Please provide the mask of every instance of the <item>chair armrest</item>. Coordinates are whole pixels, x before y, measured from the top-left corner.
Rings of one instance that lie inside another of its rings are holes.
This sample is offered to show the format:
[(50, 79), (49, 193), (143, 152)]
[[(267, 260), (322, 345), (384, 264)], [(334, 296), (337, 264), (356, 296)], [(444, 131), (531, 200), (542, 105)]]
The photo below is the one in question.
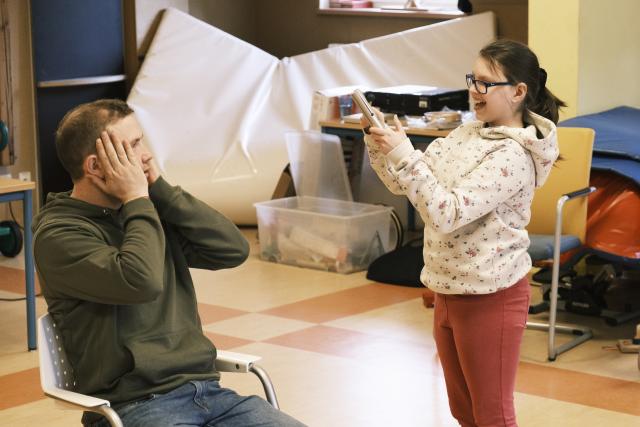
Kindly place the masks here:
[(262, 368), (255, 364), (261, 357), (252, 355), (218, 350), (215, 362), (216, 369), (220, 372), (253, 373), (258, 377), (263, 386), (267, 400), (274, 408), (279, 409), (279, 406), (273, 385), (267, 373)]
[(44, 390), (45, 395), (89, 410), (105, 405), (110, 407), (110, 402), (106, 400), (58, 388), (54, 389), (49, 388)]
[(584, 196), (589, 194), (595, 191), (597, 187), (590, 186), (592, 187), (588, 187), (568, 193), (565, 194), (561, 197), (566, 197), (567, 200), (570, 200), (574, 198)]
[(570, 201), (576, 198), (586, 196), (595, 191), (596, 187), (591, 186), (585, 188), (568, 193), (562, 195), (558, 200), (556, 206), (556, 220), (554, 238), (554, 246), (559, 245), (561, 232), (562, 228), (562, 213), (565, 202)]
[(226, 351), (218, 350), (215, 362), (216, 369), (221, 372), (232, 372), (245, 373), (250, 372), (253, 363), (261, 359), (261, 357), (252, 355), (245, 354)]

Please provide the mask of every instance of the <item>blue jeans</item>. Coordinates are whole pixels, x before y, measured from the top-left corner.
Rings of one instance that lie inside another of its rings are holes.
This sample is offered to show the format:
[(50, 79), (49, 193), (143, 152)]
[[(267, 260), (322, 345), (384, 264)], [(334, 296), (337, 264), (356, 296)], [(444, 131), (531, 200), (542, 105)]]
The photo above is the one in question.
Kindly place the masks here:
[[(117, 412), (125, 427), (158, 427), (181, 426), (226, 427), (304, 427), (304, 425), (286, 414), (274, 408), (262, 398), (255, 396), (241, 396), (232, 390), (220, 387), (218, 381), (192, 381), (165, 394), (155, 394), (146, 399), (128, 404), (118, 409)], [(109, 427), (107, 419), (101, 419), (90, 427)]]

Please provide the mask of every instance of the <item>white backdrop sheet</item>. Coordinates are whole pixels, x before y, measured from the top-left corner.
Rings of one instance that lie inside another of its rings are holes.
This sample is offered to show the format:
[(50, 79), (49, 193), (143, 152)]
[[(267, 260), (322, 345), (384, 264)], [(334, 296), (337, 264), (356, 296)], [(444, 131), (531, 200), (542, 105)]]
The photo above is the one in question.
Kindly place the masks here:
[(147, 141), (164, 175), (171, 184), (178, 184), (239, 224), (256, 224), (254, 202), (269, 200), (282, 171), (288, 162), (284, 132), (309, 129), (313, 93), (318, 90), (342, 86), (359, 85), (371, 88), (409, 84), (464, 88), (464, 74), (470, 70), (480, 48), (495, 38), (494, 14), (488, 13), (448, 21), (356, 43), (329, 48), (280, 60), (252, 45), (175, 9), (167, 8), (128, 98), (140, 121)]

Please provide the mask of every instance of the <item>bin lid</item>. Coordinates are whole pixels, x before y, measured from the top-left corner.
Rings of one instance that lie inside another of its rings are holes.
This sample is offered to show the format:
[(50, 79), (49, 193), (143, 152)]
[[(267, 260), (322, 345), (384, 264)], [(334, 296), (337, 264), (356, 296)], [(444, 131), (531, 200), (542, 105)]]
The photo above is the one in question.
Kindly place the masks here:
[(316, 131), (303, 131), (301, 132), (286, 132), (285, 136), (292, 177), (297, 195), (349, 201), (353, 201), (350, 185), (347, 174), (341, 142), (339, 136), (326, 134)]

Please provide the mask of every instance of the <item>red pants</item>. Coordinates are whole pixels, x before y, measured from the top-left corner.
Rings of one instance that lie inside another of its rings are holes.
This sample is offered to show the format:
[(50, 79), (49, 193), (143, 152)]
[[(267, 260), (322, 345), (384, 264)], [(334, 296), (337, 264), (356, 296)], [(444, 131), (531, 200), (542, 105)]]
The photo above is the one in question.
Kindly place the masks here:
[(436, 294), (434, 321), (434, 336), (443, 369), (451, 412), (463, 427), (479, 426), (477, 427), (517, 426), (513, 400), (516, 372), (519, 360), (520, 345), (526, 322), (530, 297), (530, 287), (526, 276), (512, 286), (496, 293), (483, 295), (456, 295)]

